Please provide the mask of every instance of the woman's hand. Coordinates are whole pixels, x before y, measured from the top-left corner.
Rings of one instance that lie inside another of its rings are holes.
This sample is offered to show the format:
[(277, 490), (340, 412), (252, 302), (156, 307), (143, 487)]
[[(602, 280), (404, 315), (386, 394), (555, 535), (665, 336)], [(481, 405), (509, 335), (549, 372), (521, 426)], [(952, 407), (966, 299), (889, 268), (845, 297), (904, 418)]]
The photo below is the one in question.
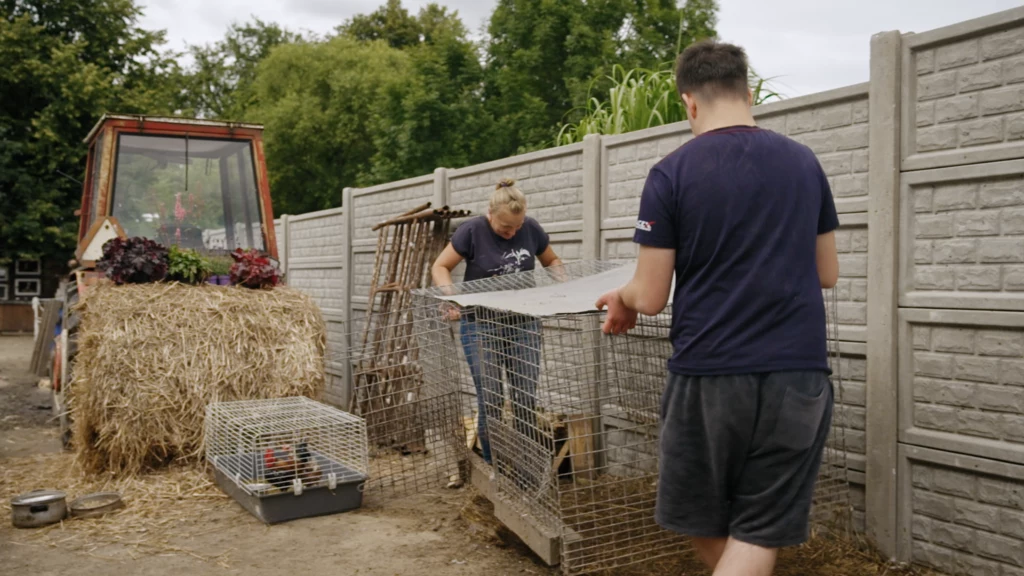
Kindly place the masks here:
[(440, 306), (441, 311), (446, 320), (451, 321), (458, 321), (461, 317), (461, 313), (460, 308), (456, 304), (449, 302), (443, 302)]
[(637, 311), (631, 309), (623, 302), (619, 288), (600, 297), (596, 303), (597, 310), (601, 310), (607, 308), (607, 316), (601, 330), (606, 334), (623, 334), (635, 327), (638, 315)]

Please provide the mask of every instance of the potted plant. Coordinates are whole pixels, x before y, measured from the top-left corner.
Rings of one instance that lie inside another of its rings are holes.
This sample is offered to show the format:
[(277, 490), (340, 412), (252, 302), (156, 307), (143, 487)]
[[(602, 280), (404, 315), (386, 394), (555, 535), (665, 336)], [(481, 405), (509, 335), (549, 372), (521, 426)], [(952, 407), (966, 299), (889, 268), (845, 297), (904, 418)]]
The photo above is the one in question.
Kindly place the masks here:
[(272, 288), (280, 283), (280, 272), (270, 257), (258, 250), (248, 250), (236, 249), (231, 255), (235, 262), (231, 268), (231, 283), (253, 289), (268, 289)]
[(211, 257), (209, 261), (211, 267), (210, 274), (207, 281), (211, 284), (226, 286), (230, 285), (230, 272), (232, 265), (232, 260), (227, 257)]
[(211, 263), (194, 250), (180, 248), (172, 245), (169, 250), (169, 260), (168, 279), (188, 284), (199, 284), (207, 280), (211, 273)]
[(141, 237), (131, 237), (126, 239), (116, 238), (107, 241), (103, 247), (103, 256), (97, 263), (97, 268), (116, 284), (145, 283), (161, 281), (167, 276), (169, 264), (168, 250), (163, 246), (152, 240)]

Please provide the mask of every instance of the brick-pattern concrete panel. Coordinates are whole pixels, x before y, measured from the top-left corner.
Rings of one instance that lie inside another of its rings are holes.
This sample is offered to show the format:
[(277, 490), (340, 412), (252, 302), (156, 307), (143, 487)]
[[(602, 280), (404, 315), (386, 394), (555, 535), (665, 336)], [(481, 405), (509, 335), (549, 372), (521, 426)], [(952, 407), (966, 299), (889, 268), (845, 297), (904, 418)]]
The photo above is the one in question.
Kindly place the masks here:
[(324, 313), (342, 314), (344, 309), (344, 294), (346, 277), (343, 268), (339, 267), (331, 268), (294, 268), (289, 271), (288, 278), (289, 286), (297, 289), (312, 297)]
[(808, 146), (816, 155), (827, 177), (839, 212), (861, 212), (866, 210), (866, 199), (868, 195), (868, 117), (867, 98), (865, 94), (854, 99), (832, 103), (827, 102), (808, 109), (800, 109), (758, 117), (757, 121), (760, 126), (788, 136)]
[(911, 465), (912, 502), (908, 504), (911, 511), (912, 561), (952, 574), (966, 574), (984, 576), (1018, 575), (1024, 572), (1024, 482), (923, 463), (916, 462)]
[(945, 436), (957, 437), (968, 446), (995, 442), (1020, 449), (1024, 448), (1024, 329), (980, 327), (976, 326), (910, 323), (912, 367), (910, 397), (903, 400), (912, 403), (912, 409), (902, 427), (940, 433)]
[(1002, 177), (932, 182), (906, 187), (904, 223), (908, 226), (904, 233), (904, 295), (918, 297), (933, 294), (948, 298), (951, 294), (961, 298), (948, 304), (963, 305), (972, 300), (999, 298), (1009, 301), (1024, 299), (1024, 175), (1010, 175)]
[(376, 254), (372, 251), (358, 250), (354, 250), (351, 258), (353, 279), (352, 294), (353, 298), (360, 298), (365, 299), (369, 297), (370, 287), (372, 283), (373, 269)]
[(352, 195), (353, 223), (353, 241), (375, 240), (378, 235), (371, 230), (374, 225), (396, 216), (421, 204), (432, 201), (433, 197), (433, 176), (414, 179), (409, 184), (397, 183), (374, 188), (372, 193), (357, 189)]
[(603, 157), (602, 169), (605, 173), (602, 191), (604, 195), (602, 214), (604, 219), (617, 218), (628, 218), (635, 219), (639, 208), (639, 201), (645, 181), (650, 170), (657, 162), (692, 138), (692, 134), (687, 129), (643, 140), (628, 139), (622, 142), (613, 141), (607, 145)]
[[(991, 147), (1024, 139), (1024, 26), (1019, 25), (1008, 30), (981, 32), (974, 36), (909, 48), (912, 65), (905, 77), (910, 83), (906, 92), (912, 100), (904, 108), (912, 116), (905, 125), (905, 156), (940, 155), (944, 152)], [(930, 166), (963, 163), (963, 158), (947, 155), (944, 159), (935, 159)], [(1024, 156), (1024, 146), (1015, 155), (999, 152), (999, 159)]]
[(557, 223), (582, 222), (583, 215), (582, 184), (583, 180), (582, 163), (583, 154), (581, 148), (573, 146), (568, 154), (557, 148), (533, 160), (524, 162), (514, 157), (481, 171), (477, 166), (449, 172), (449, 202), (453, 207), (472, 210), (475, 215), (487, 214), (488, 204), (498, 182), (505, 178), (515, 179), (517, 187), (527, 196), (527, 214), (543, 225), (548, 226)]
[[(758, 126), (790, 137), (808, 146), (817, 156), (827, 176), (840, 212), (863, 212), (867, 210), (868, 132), (867, 91), (859, 89), (838, 94), (834, 100), (815, 101), (808, 105), (768, 106), (755, 110)], [(650, 170), (657, 162), (692, 138), (692, 133), (682, 123), (677, 130), (658, 129), (629, 135), (609, 138), (602, 142), (604, 149), (603, 157), (602, 218), (625, 222), (636, 217), (645, 180)]]
[(858, 221), (852, 224), (841, 224), (835, 235), (840, 267), (840, 278), (835, 288), (836, 310), (840, 332), (839, 336), (841, 340), (864, 342), (866, 338), (867, 323), (868, 231), (866, 224)]
[(304, 258), (322, 258), (331, 257), (336, 258), (340, 262), (343, 256), (343, 232), (344, 216), (340, 213), (335, 213), (324, 216), (310, 218), (308, 214), (298, 219), (293, 219), (289, 224), (290, 256), (291, 260), (300, 260)]

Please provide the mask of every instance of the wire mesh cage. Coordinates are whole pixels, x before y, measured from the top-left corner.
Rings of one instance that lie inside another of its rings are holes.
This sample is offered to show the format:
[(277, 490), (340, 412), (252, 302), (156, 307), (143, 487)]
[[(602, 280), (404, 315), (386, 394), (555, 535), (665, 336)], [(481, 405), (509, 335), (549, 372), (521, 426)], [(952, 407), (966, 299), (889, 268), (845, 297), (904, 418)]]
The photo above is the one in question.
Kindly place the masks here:
[(823, 291), (827, 322), (829, 363), (834, 394), (833, 411), (830, 433), (825, 448), (812, 501), (812, 526), (816, 532), (842, 537), (850, 537), (853, 525), (846, 440), (849, 407), (845, 404), (843, 374), (843, 345), (839, 338), (839, 314), (836, 288)]
[(369, 472), (366, 428), (363, 419), (305, 397), (291, 397), (275, 399), (214, 402), (207, 406), (204, 431), (206, 459), (213, 466), (218, 484), (251, 512), (266, 522), (276, 522), (309, 516), (343, 511), (361, 506), (362, 490)]
[(431, 211), (429, 203), (373, 227), (378, 234), (365, 316), (353, 318), (346, 329), (345, 345), (334, 361), (346, 370), (353, 393), (350, 410), (366, 419), (370, 456), (371, 478), (367, 489), (388, 496), (403, 496), (462, 480), (465, 457), (464, 436), (452, 379), (458, 375), (444, 359), (449, 350), (432, 340), (421, 341), (415, 320), (417, 313), (412, 291), (429, 284), (429, 267), (448, 241), (451, 220), (469, 215), (467, 211), (443, 208)]
[(371, 476), (367, 489), (385, 496), (398, 497), (453, 483), (461, 483), (465, 476), (465, 435), (458, 403), (458, 371), (452, 342), (437, 338), (423, 338), (422, 332), (429, 328), (414, 319), (423, 316), (412, 298), (391, 311), (388, 318), (369, 315), (355, 322), (348, 340), (353, 343), (339, 360), (350, 371), (359, 414), (366, 419)]
[[(651, 561), (686, 551), (684, 539), (659, 527), (654, 520), (658, 473), (658, 441), (660, 402), (667, 378), (666, 363), (673, 349), (669, 337), (671, 311), (638, 319), (637, 327), (625, 335), (607, 336), (600, 331), (605, 316), (592, 308), (597, 295), (624, 284), (631, 275), (631, 265), (594, 261), (570, 263), (560, 267), (461, 283), (443, 290), (436, 288), (419, 292), (420, 340), (436, 340), (438, 350), (461, 333), (461, 363), (468, 364), (476, 393), (477, 418), (481, 420), (482, 456), (492, 458), (497, 498), (527, 518), (543, 532), (560, 536), (560, 563), (565, 574), (587, 573)], [(845, 461), (841, 443), (832, 442), (815, 502), (816, 518), (845, 509)], [(452, 313), (452, 305), (462, 306), (458, 314)], [(447, 366), (456, 354), (449, 350)]]

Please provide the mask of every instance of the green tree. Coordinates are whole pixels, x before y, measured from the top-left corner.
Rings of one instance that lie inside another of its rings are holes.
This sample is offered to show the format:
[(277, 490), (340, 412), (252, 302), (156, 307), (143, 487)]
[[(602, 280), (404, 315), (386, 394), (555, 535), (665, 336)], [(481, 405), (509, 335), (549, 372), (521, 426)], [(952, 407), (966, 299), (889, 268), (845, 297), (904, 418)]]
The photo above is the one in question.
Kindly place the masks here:
[(423, 23), (418, 19), (412, 16), (401, 4), (401, 0), (387, 0), (386, 4), (369, 14), (354, 16), (337, 28), (339, 34), (360, 41), (369, 41), (382, 40), (392, 47), (400, 49), (418, 45), (423, 41), (424, 30)]
[(281, 45), (260, 63), (252, 87), (252, 102), (248, 117), (265, 125), (265, 140), (275, 213), (301, 213), (340, 205), (342, 187), (374, 183), (371, 160), (378, 151), (374, 129), (384, 111), (396, 101), (402, 101), (412, 85), (412, 66), (408, 55), (381, 42), (358, 42), (346, 37), (337, 37), (328, 41)]
[(80, 206), (82, 186), (59, 173), (83, 179), (85, 150), (81, 140), (103, 112), (152, 113), (173, 113), (180, 104), (180, 71), (170, 55), (159, 50), (164, 34), (140, 29), (136, 24), (140, 11), (131, 0), (3, 0), (0, 24), (0, 207), (0, 259), (23, 257), (69, 257), (77, 238), (77, 219), (73, 213)]
[[(483, 72), (477, 47), (468, 37), (467, 31), (456, 13), (436, 4), (428, 4), (415, 17), (415, 29), (420, 41), (399, 46), (409, 57), (411, 68), (402, 91), (383, 102), (373, 121), (374, 142), (378, 150), (372, 159), (370, 176), (373, 181), (384, 181), (431, 172), (436, 166), (461, 166), (492, 158), (497, 151), (491, 146), (491, 135), (494, 125), (483, 106), (482, 91)], [(364, 34), (373, 37), (387, 38), (396, 36), (386, 29), (374, 31), (364, 29)], [(403, 17), (377, 18), (381, 22), (407, 22)], [(379, 11), (396, 11), (397, 2), (391, 2)]]
[(681, 8), (672, 0), (500, 0), (491, 18), (488, 29), (486, 91), (488, 109), (503, 127), (500, 144), (503, 154), (548, 145), (563, 118), (576, 106), (584, 104), (595, 79), (602, 83), (614, 65), (654, 68), (675, 57), (677, 52), (694, 40), (713, 35), (717, 5), (714, 0), (687, 0)]
[(273, 23), (267, 23), (254, 17), (250, 22), (230, 26), (223, 40), (207, 45), (191, 45), (188, 50), (194, 61), (188, 72), (188, 105), (198, 115), (204, 117), (242, 120), (245, 112), (251, 103), (250, 87), (255, 77), (258, 64), (278, 45), (303, 41), (302, 35), (287, 30)]

